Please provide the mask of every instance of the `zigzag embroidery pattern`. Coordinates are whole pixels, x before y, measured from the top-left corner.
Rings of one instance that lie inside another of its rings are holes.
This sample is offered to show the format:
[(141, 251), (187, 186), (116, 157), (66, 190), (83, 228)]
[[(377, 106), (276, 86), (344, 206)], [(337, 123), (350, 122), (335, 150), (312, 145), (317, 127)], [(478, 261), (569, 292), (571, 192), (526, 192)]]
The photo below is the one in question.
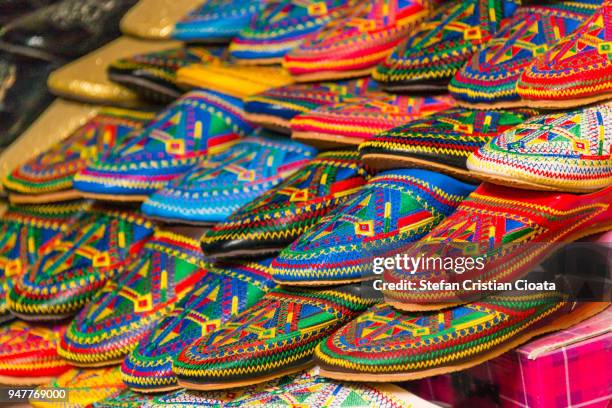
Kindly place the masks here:
[(597, 10), (595, 14), (578, 29), (573, 35), (564, 37), (552, 48), (545, 54), (534, 62), (522, 75), (517, 85), (517, 89), (521, 98), (529, 100), (562, 100), (583, 98), (597, 96), (609, 99), (607, 94), (612, 91), (612, 49), (610, 45), (612, 38), (612, 31), (607, 23), (612, 17), (612, 1), (606, 0)]
[[(326, 217), (317, 225), (284, 250), (280, 254), (272, 263), (272, 274), (277, 281), (283, 282), (328, 280), (357, 281), (368, 277), (372, 274), (371, 258), (388, 253), (394, 253), (396, 249), (421, 238), (434, 226), (455, 209), (464, 197), (448, 193), (436, 185), (400, 172), (388, 172), (374, 178), (354, 197), (345, 205)], [(315, 269), (311, 268), (313, 264), (320, 265)]]
[(67, 226), (76, 216), (80, 212), (90, 207), (88, 202), (77, 201), (69, 204), (57, 204), (22, 206), (10, 206), (7, 212), (3, 214), (0, 223), (0, 321), (11, 319), (6, 301), (7, 294), (13, 286), (15, 281), (19, 279), (44, 251), (46, 246), (62, 231), (66, 230)]
[(497, 174), (542, 185), (557, 187), (561, 189), (591, 186), (595, 189), (609, 186), (612, 181), (612, 130), (612, 109), (610, 105), (604, 104), (571, 111), (541, 115), (502, 134), (475, 153), (468, 160), (469, 168), (488, 174)]
[(329, 366), (370, 373), (389, 373), (417, 371), (463, 362), (490, 351), (537, 325), (561, 315), (569, 309), (569, 304), (562, 301), (562, 295), (553, 292), (517, 298), (497, 296), (490, 297), (487, 301), (482, 301), (430, 313), (406, 313), (400, 312), (385, 304), (377, 305), (339, 330), (319, 345), (316, 351), (317, 359)]
[(180, 351), (196, 340), (218, 329), (230, 319), (253, 306), (261, 297), (275, 286), (272, 282), (267, 270), (268, 261), (260, 263), (252, 263), (245, 265), (215, 267), (209, 266), (207, 275), (198, 281), (193, 290), (180, 301), (174, 310), (169, 313), (158, 323), (154, 329), (125, 360), (122, 369), (123, 380), (131, 387), (141, 389), (160, 387), (176, 386), (176, 378), (172, 371), (172, 361)]
[(366, 309), (374, 301), (339, 290), (307, 291), (288, 291), (279, 289), (266, 295), (248, 311), (230, 320), (218, 330), (188, 346), (174, 361), (173, 370), (180, 379), (188, 379), (192, 381), (217, 381), (241, 378), (245, 375), (263, 375), (267, 373), (281, 372), (290, 367), (298, 367), (310, 361), (314, 348), (318, 342), (328, 335), (336, 328)]
[(395, 82), (445, 78), (449, 78), (462, 67), (466, 60), (475, 52), (482, 48), (492, 37), (499, 28), (503, 18), (517, 7), (514, 1), (467, 0), (450, 2), (439, 7), (437, 12), (418, 27), (408, 39), (399, 45), (387, 59), (378, 68), (373, 74), (374, 79), (389, 85)]
[(104, 108), (94, 117), (71, 134), (67, 139), (60, 142), (13, 171), (3, 182), (9, 191), (13, 191), (21, 193), (34, 194), (53, 192), (71, 188), (73, 176), (91, 160), (103, 159), (110, 149), (122, 140), (131, 132), (139, 129), (154, 117), (152, 113), (113, 108)]
[(308, 229), (335, 207), (344, 202), (364, 184), (368, 175), (366, 170), (361, 166), (356, 152), (346, 151), (322, 153), (265, 195), (242, 207), (226, 221), (213, 227), (202, 239), (204, 245), (238, 239), (252, 241), (256, 241), (259, 246), (270, 240), (270, 245), (287, 245)]
[(125, 267), (138, 253), (153, 231), (152, 223), (140, 215), (129, 211), (109, 211), (100, 206), (82, 214), (50, 244), (46, 246), (44, 251), (26, 274), (21, 277), (10, 291), (7, 300), (10, 310), (20, 314), (41, 315), (53, 318), (74, 314), (84, 306), (107, 281), (121, 274)]
[[(486, 257), (486, 268), (482, 270), (475, 269), (461, 274), (461, 279), (480, 280), (484, 282), (512, 282), (519, 278), (545, 256), (553, 245), (561, 242), (587, 226), (596, 218), (607, 211), (608, 205), (594, 203), (572, 208), (556, 210), (548, 206), (535, 204), (530, 201), (537, 201), (538, 193), (533, 192), (532, 199), (523, 201), (503, 198), (503, 195), (494, 195), (482, 188), (469, 196), (459, 207), (452, 216), (448, 217), (426, 236), (415, 246), (406, 251), (407, 256), (418, 253), (422, 256), (436, 257), (455, 256), (459, 253), (469, 256), (476, 255)], [(461, 289), (455, 291), (437, 290), (425, 291), (384, 291), (385, 295), (395, 300), (413, 303), (429, 302), (442, 303), (463, 296), (469, 295), (469, 291)], [(417, 282), (424, 279), (434, 283), (442, 280), (453, 281), (453, 271), (429, 269), (412, 274), (406, 274), (400, 271), (387, 271), (385, 278), (390, 282), (404, 279)], [(526, 244), (531, 244), (526, 252)]]
[(71, 323), (58, 348), (58, 352), (62, 357), (87, 365), (105, 363), (119, 359), (136, 346), (138, 342), (154, 327), (158, 320), (173, 310), (177, 302), (188, 293), (208, 273), (199, 250), (197, 241), (168, 231), (158, 231), (139, 254), (126, 268), (126, 272), (115, 281), (109, 281), (87, 306)]
[(455, 76), (449, 86), (450, 92), (459, 99), (474, 103), (509, 101), (516, 101), (520, 98), (515, 88), (522, 72), (538, 57), (542, 55), (562, 38), (571, 36), (576, 29), (595, 12), (598, 6), (594, 4), (583, 4), (576, 2), (569, 2), (545, 6), (520, 7), (510, 21), (505, 22), (500, 30), (492, 40), (488, 42), (486, 48), (476, 53), (472, 58)]

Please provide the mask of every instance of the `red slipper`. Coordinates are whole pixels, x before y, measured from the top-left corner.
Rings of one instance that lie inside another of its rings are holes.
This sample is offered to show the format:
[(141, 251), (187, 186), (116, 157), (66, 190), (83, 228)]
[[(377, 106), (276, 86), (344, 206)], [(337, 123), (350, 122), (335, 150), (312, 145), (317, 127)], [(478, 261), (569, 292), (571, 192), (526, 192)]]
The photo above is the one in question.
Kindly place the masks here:
[[(431, 310), (471, 301), (489, 291), (496, 291), (500, 284), (511, 283), (523, 277), (537, 265), (550, 256), (562, 245), (596, 233), (612, 230), (612, 186), (597, 192), (583, 195), (521, 190), (485, 183), (475, 190), (458, 208), (455, 213), (447, 218), (414, 246), (405, 248), (401, 255), (430, 261), (410, 270), (403, 267), (385, 271), (385, 283), (412, 283), (417, 290), (399, 287), (394, 290), (383, 290), (389, 304), (404, 310)], [(478, 286), (464, 286), (465, 281)], [(459, 267), (459, 258), (463, 258), (463, 264)], [(458, 288), (448, 285), (458, 283)], [(437, 263), (429, 259), (441, 259)]]

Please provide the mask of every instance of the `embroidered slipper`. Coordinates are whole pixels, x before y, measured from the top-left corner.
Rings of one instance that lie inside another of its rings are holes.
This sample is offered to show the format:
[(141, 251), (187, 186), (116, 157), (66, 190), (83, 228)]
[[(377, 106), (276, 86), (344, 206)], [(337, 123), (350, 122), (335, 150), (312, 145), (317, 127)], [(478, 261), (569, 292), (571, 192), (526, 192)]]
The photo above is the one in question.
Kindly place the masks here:
[(221, 151), (240, 136), (251, 131), (252, 127), (243, 118), (242, 101), (222, 94), (195, 90), (186, 94), (160, 113), (148, 126), (124, 139), (102, 159), (90, 162), (86, 168), (78, 172), (74, 178), (73, 185), (83, 196), (110, 201), (143, 201), (148, 195), (165, 186), (168, 182), (184, 173), (194, 165), (202, 160), (205, 155)]
[(309, 37), (300, 45), (284, 56), (283, 65), (298, 82), (309, 81), (334, 80), (371, 75), (372, 70), (378, 63), (383, 61), (397, 44), (416, 28), (421, 21), (428, 16), (430, 2), (419, 0), (373, 0), (356, 5), (355, 10), (350, 17), (334, 21), (326, 26), (322, 31)]
[(275, 287), (268, 272), (270, 259), (257, 263), (208, 266), (209, 274), (198, 281), (192, 291), (180, 301), (174, 310), (161, 320), (149, 334), (140, 341), (138, 345), (126, 358), (121, 368), (123, 380), (131, 389), (144, 393), (166, 391), (179, 388), (176, 377), (172, 371), (172, 360), (188, 345), (214, 331), (218, 330), (227, 321), (253, 306), (263, 295)]
[[(5, 149), (0, 148), (0, 180), (4, 180), (13, 170), (27, 161), (53, 147), (53, 145), (66, 138), (85, 123), (99, 111), (100, 107), (92, 105), (87, 105), (56, 99), (30, 126), (30, 127)], [(5, 197), (3, 184), (0, 183), (0, 196)]]
[(230, 214), (268, 191), (307, 163), (316, 153), (315, 149), (294, 141), (267, 135), (267, 137), (251, 136), (244, 138), (222, 153), (211, 157), (195, 166), (182, 177), (173, 182), (167, 187), (150, 196), (142, 205), (142, 212), (150, 217), (170, 222), (176, 222), (200, 224), (208, 224), (225, 221)]
[(516, 88), (519, 95), (527, 106), (547, 109), (568, 108), (586, 105), (612, 98), (612, 48), (612, 1), (606, 0), (601, 3), (597, 1), (597, 10), (594, 15), (572, 34), (566, 36), (542, 56), (533, 62), (522, 74)]
[(520, 7), (511, 19), (503, 22), (500, 31), (487, 43), (485, 48), (475, 53), (466, 65), (458, 71), (451, 81), (448, 89), (460, 105), (470, 107), (487, 109), (498, 108), (510, 108), (524, 105), (516, 90), (516, 85), (523, 71), (538, 57), (559, 41), (562, 37), (569, 36), (586, 20), (595, 12), (600, 5), (576, 2), (557, 2), (548, 5)]
[(156, 397), (143, 408), (152, 408), (162, 406), (170, 406), (174, 408), (211, 407), (272, 407), (276, 408), (315, 407), (362, 407), (405, 408), (409, 406), (417, 406), (421, 408), (434, 408), (434, 404), (429, 404), (407, 391), (392, 384), (371, 384), (345, 383), (327, 379), (316, 374), (317, 370), (314, 369), (286, 376), (264, 383), (241, 388), (216, 391), (204, 391), (196, 392), (189, 390), (182, 390)]
[(296, 379), (298, 378), (298, 374), (291, 374), (285, 376), (261, 383), (238, 388), (234, 388), (212, 391), (197, 391), (181, 389), (170, 393), (165, 393), (154, 395), (152, 399), (144, 404), (142, 408), (150, 408), (164, 406), (168, 406), (174, 408), (213, 407), (244, 407), (248, 404), (243, 405), (239, 402), (241, 398), (265, 392), (266, 390), (292, 383)]
[(473, 180), (478, 177), (466, 168), (467, 157), (502, 132), (522, 123), (537, 112), (526, 110), (498, 110), (484, 111), (456, 108), (431, 115), (408, 123), (377, 135), (361, 144), (359, 150), (362, 160), (373, 169), (380, 170), (408, 167), (419, 167), (441, 172), (463, 179)]
[(174, 41), (146, 41), (124, 36), (117, 39), (90, 53), (53, 71), (48, 77), (47, 84), (50, 91), (54, 94), (63, 98), (80, 102), (132, 108), (142, 107), (143, 103), (137, 94), (128, 89), (110, 81), (106, 71), (109, 64), (121, 58), (125, 58), (131, 55), (159, 51), (181, 45)]
[(373, 259), (396, 250), (420, 239), (455, 209), (474, 187), (444, 175), (420, 169), (404, 169), (384, 172), (374, 177), (346, 204), (336, 209), (283, 251), (271, 264), (271, 274), (278, 283), (299, 286), (310, 286), (329, 285), (366, 280), (373, 277)]
[(382, 62), (373, 73), (373, 77), (377, 80), (382, 88), (391, 91), (446, 91), (448, 82), (473, 54), (484, 46), (500, 28), (502, 19), (512, 16), (518, 6), (519, 0), (493, 0), (484, 2), (479, 0), (455, 0), (436, 6), (436, 12), (423, 23)]
[(245, 101), (245, 117), (251, 122), (266, 128), (284, 133), (291, 133), (290, 120), (299, 114), (306, 113), (323, 106), (333, 105), (350, 100), (377, 89), (377, 84), (368, 77), (356, 80), (325, 83), (293, 84), (277, 88), (273, 88), (261, 93), (248, 97)]
[(112, 62), (107, 69), (107, 73), (110, 80), (124, 86), (133, 91), (143, 98), (157, 103), (168, 104), (181, 96), (185, 92), (177, 84), (177, 71), (181, 68), (196, 63), (207, 64), (217, 62), (223, 51), (223, 48), (208, 48), (192, 46), (187, 47), (175, 48), (123, 58)]
[(471, 155), (467, 161), (468, 168), (480, 178), (494, 183), (527, 189), (552, 190), (571, 192), (586, 192), (598, 190), (612, 185), (612, 104), (607, 104), (563, 112), (544, 115), (532, 119), (505, 132), (482, 147)]
[(71, 222), (82, 212), (88, 210), (90, 202), (72, 202), (52, 205), (9, 206), (7, 211), (2, 214), (0, 221), (0, 324), (15, 318), (9, 312), (6, 300), (7, 294), (13, 286), (14, 281), (18, 280), (36, 260), (47, 244), (59, 233), (66, 230)]
[(47, 383), (53, 378), (62, 374), (72, 368), (69, 364), (58, 356), (56, 346), (60, 337), (65, 330), (65, 325), (55, 325), (51, 326), (41, 325), (35, 325), (20, 321), (15, 321), (9, 324), (0, 326), (0, 383), (10, 385), (35, 385)]
[(120, 22), (120, 27), (123, 34), (135, 37), (151, 40), (164, 40), (170, 38), (176, 23), (195, 7), (193, 0), (139, 0), (123, 17)]
[(217, 224), (202, 237), (202, 249), (207, 256), (219, 258), (226, 257), (248, 257), (274, 254), (290, 244), (318, 222), (324, 216), (338, 206), (344, 203), (367, 182), (368, 172), (361, 164), (355, 151), (334, 151), (320, 154), (301, 169), (263, 196), (237, 210), (223, 223)]
[(247, 0), (210, 0), (204, 2), (201, 6), (197, 7), (175, 25), (172, 35), (175, 39), (192, 43), (198, 42), (209, 43), (224, 43), (229, 42), (243, 30), (247, 28), (256, 16), (260, 14), (267, 5), (267, 1), (258, 1), (254, 2)]
[[(126, 388), (121, 379), (119, 367), (113, 367), (92, 369), (72, 369), (38, 388), (42, 392), (48, 392), (57, 389), (62, 389), (66, 391), (66, 399), (59, 405), (69, 407), (90, 407), (94, 402), (101, 401), (113, 395), (117, 394)], [(31, 399), (29, 404), (35, 408), (54, 408), (58, 407), (58, 402), (35, 400)]]
[(82, 126), (77, 129), (66, 139), (58, 142), (46, 151), (13, 170), (3, 181), (5, 188), (9, 193), (10, 200), (14, 203), (41, 203), (75, 199), (80, 197), (80, 193), (72, 188), (72, 181), (74, 176), (80, 169), (84, 169), (88, 161), (104, 158), (112, 148), (130, 132), (141, 128), (154, 117), (154, 113), (149, 112), (112, 108), (104, 108)]
[(99, 408), (153, 408), (163, 406), (176, 408), (211, 407), (256, 407), (267, 406), (296, 408), (296, 401), (304, 401), (303, 406), (319, 406), (322, 400), (326, 402), (325, 406), (354, 407), (374, 406), (388, 408), (404, 408), (408, 406), (417, 406), (421, 408), (436, 408), (432, 405), (401, 388), (392, 384), (373, 384), (341, 383), (323, 378), (311, 372), (300, 372), (302, 373), (288, 375), (262, 383), (236, 388), (214, 391), (195, 391), (182, 389), (171, 393), (145, 394), (127, 390), (92, 406)]
[(188, 294), (197, 283), (207, 275), (207, 267), (199, 250), (198, 239), (202, 232), (201, 228), (180, 226), (156, 231), (150, 241), (145, 244), (143, 249), (125, 268), (123, 273), (115, 279), (107, 282), (91, 301), (72, 321), (58, 346), (59, 355), (78, 366), (93, 367), (120, 363), (123, 359), (155, 326), (157, 322), (173, 310), (179, 300)]
[(263, 11), (259, 13), (254, 21), (233, 39), (229, 47), (230, 56), (239, 63), (253, 65), (271, 64), (280, 63), (286, 53), (299, 45), (310, 35), (317, 32), (327, 24), (336, 19), (346, 17), (358, 2), (351, 0), (270, 0)]
[(126, 389), (119, 393), (93, 404), (93, 408), (142, 408), (153, 401), (155, 394), (145, 394)]
[(538, 335), (567, 328), (605, 309), (610, 304), (606, 302), (594, 302), (576, 306), (575, 302), (564, 302), (560, 294), (553, 292), (493, 296), (474, 303), (434, 312), (422, 313), (402, 313), (385, 304), (377, 305), (340, 329), (320, 344), (316, 350), (316, 360), (321, 368), (320, 375), (339, 380), (366, 381), (407, 381), (461, 370), (480, 364), (520, 345)]
[(16, 280), (7, 297), (8, 306), (11, 312), (20, 318), (27, 320), (58, 320), (75, 314), (102, 288), (107, 281), (121, 274), (132, 259), (137, 258), (142, 247), (153, 232), (153, 225), (146, 218), (135, 212), (123, 209), (106, 209), (100, 205), (82, 214), (43, 248), (37, 260), (20, 279)]
[[(149, 408), (166, 406), (170, 408), (192, 408), (200, 406), (210, 408), (223, 408), (234, 405), (228, 405), (237, 397), (250, 393), (262, 391), (268, 383), (264, 383), (251, 386), (217, 391), (197, 392), (182, 390), (171, 393), (142, 393), (133, 391), (128, 389), (116, 395), (110, 397), (93, 405), (94, 408)], [(279, 380), (275, 380), (268, 382), (271, 384), (278, 384)], [(288, 381), (293, 376), (287, 376), (282, 379)]]
[[(264, 390), (257, 392), (245, 393), (227, 404), (232, 407), (255, 407), (268, 406), (278, 408), (285, 407), (289, 408), (298, 405), (306, 407), (314, 407), (322, 405), (329, 407), (365, 407), (398, 408), (406, 407), (435, 408), (434, 404), (430, 404), (404, 389), (392, 384), (365, 384), (342, 382), (332, 380), (319, 376), (317, 368), (294, 376), (287, 376), (277, 385), (268, 384)], [(187, 391), (183, 391), (183, 395), (187, 394)]]
[(417, 97), (387, 94), (381, 93), (371, 93), (366, 96), (351, 101), (330, 106), (325, 106), (308, 113), (296, 116), (291, 121), (292, 138), (323, 148), (335, 147), (356, 146), (377, 134), (420, 118), (453, 107), (454, 102), (449, 96)]
[(186, 347), (174, 360), (173, 370), (179, 381), (179, 385), (187, 389), (206, 390), (217, 390), (260, 383), (301, 370), (311, 365), (315, 346), (336, 329), (376, 302), (363, 296), (362, 288), (357, 285), (347, 285), (325, 290), (300, 290), (278, 289), (267, 294), (251, 308), (226, 323), (218, 330)]
[[(563, 243), (569, 243), (584, 237), (612, 229), (612, 187), (590, 194), (579, 195), (521, 190), (485, 183), (480, 186), (448, 217), (415, 245), (406, 246), (395, 251), (409, 257), (417, 255), (422, 258), (483, 258), (481, 267), (467, 268), (460, 275), (452, 268), (447, 269), (435, 263), (409, 271), (405, 270), (386, 270), (383, 277), (390, 284), (403, 280), (407, 285), (411, 282), (421, 288), (417, 291), (403, 290), (382, 290), (387, 302), (402, 310), (435, 310), (475, 299), (487, 291), (467, 288), (461, 283), (468, 280), (477, 281), (486, 289), (491, 282), (496, 285), (513, 282), (523, 277), (537, 265), (555, 253)], [(449, 285), (435, 287), (441, 281), (458, 283), (460, 287), (454, 288)], [(427, 281), (430, 286), (422, 289), (419, 281)]]

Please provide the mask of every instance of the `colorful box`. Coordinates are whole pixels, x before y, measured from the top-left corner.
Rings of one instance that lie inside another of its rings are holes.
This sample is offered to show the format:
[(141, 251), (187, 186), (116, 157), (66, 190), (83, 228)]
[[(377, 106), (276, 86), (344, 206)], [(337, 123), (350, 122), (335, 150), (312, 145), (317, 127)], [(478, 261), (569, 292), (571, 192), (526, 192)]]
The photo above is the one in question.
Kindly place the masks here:
[(456, 373), (438, 376), (414, 382), (407, 387), (427, 400), (457, 407), (519, 407), (540, 408), (559, 407), (604, 408), (612, 406), (612, 308), (608, 307), (605, 311), (571, 328), (538, 338), (514, 350), (481, 365)]

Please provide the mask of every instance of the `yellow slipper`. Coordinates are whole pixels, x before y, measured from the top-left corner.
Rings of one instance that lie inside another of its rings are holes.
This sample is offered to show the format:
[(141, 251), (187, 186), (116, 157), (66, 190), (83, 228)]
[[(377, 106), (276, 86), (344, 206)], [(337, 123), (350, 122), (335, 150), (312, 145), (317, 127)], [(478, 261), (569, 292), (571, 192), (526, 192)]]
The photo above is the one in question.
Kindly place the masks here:
[(229, 63), (213, 64), (207, 65), (195, 64), (180, 69), (177, 74), (177, 80), (179, 84), (213, 90), (239, 98), (243, 98), (274, 88), (291, 84), (293, 81), (292, 77), (280, 66), (249, 66), (237, 65)]
[[(22, 135), (7, 148), (0, 153), (0, 179), (4, 179), (13, 169), (48, 149), (58, 142), (65, 139), (79, 127), (83, 125), (98, 112), (99, 106), (89, 105), (56, 99)], [(0, 184), (0, 193), (4, 190)]]

